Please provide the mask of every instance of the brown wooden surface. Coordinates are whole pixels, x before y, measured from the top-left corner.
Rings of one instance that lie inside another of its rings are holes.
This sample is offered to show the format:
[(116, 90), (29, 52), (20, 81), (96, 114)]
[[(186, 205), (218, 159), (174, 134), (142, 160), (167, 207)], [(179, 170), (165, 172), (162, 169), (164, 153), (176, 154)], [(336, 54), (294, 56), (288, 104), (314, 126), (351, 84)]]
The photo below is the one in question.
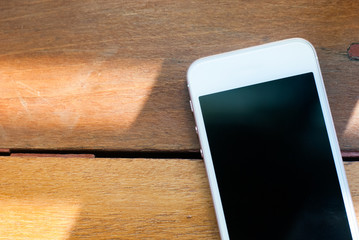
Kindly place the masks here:
[[(33, 1), (0, 1), (0, 154), (7, 155), (12, 150), (53, 153), (57, 150), (75, 150), (67, 153), (93, 154), (95, 150), (122, 151), (133, 153), (144, 151), (162, 151), (182, 153), (198, 151), (199, 146), (189, 105), (186, 84), (186, 72), (191, 62), (200, 57), (291, 37), (303, 37), (313, 43), (317, 50), (341, 148), (353, 157), (359, 149), (359, 61), (348, 60), (347, 49), (351, 43), (359, 42), (359, 5), (354, 1), (317, 1), (307, 0), (285, 1), (236, 1), (232, 0), (216, 1), (172, 1), (164, 0), (142, 1), (83, 0), (63, 1), (39, 0)], [(0, 239), (219, 239), (203, 161), (197, 160), (171, 159), (111, 159), (89, 158), (69, 158), (22, 156), (0, 158)], [(345, 164), (358, 217), (359, 201), (359, 163), (351, 162)]]
[(4, 157), (0, 157), (0, 239), (218, 239), (218, 232), (207, 179), (202, 161), (166, 159), (98, 159), (68, 158)]
[(358, 42), (359, 20), (359, 5), (354, 1), (317, 1), (307, 0), (285, 1), (183, 1), (156, 0), (152, 1), (92, 1), (88, 0), (64, 1), (39, 0), (35, 1), (12, 1), (0, 0), (0, 148), (49, 149), (100, 149), (130, 151), (149, 150), (184, 151), (198, 150), (199, 146), (194, 130), (194, 122), (188, 106), (188, 94), (186, 88), (186, 71), (191, 62), (199, 57), (291, 37), (303, 37), (312, 42), (317, 49), (342, 150), (359, 150), (359, 107), (358, 103), (359, 85), (359, 61), (349, 61), (346, 51), (351, 43)]
[[(199, 160), (153, 159), (94, 159), (72, 158), (0, 157), (0, 235), (0, 239), (219, 239), (218, 231), (203, 162)], [(359, 216), (359, 162), (345, 164), (357, 216)]]

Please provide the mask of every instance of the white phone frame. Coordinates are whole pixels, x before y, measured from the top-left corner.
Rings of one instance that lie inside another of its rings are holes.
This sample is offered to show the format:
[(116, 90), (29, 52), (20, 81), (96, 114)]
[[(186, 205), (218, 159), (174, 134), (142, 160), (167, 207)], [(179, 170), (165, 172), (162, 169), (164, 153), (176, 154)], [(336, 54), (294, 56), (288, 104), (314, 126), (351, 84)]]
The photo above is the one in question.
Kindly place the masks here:
[(337, 172), (350, 227), (353, 239), (359, 239), (358, 227), (354, 209), (346, 176), (339, 146), (328, 102), (317, 56), (314, 47), (306, 40), (299, 38), (293, 38), (276, 42), (216, 55), (199, 59), (192, 64), (189, 69), (187, 75), (188, 86), (202, 152), (208, 177), (217, 219), (220, 235), (222, 239), (229, 239), (227, 228), (210, 151), (199, 101), (199, 97), (205, 95), (255, 84), (305, 73), (313, 72), (323, 113)]

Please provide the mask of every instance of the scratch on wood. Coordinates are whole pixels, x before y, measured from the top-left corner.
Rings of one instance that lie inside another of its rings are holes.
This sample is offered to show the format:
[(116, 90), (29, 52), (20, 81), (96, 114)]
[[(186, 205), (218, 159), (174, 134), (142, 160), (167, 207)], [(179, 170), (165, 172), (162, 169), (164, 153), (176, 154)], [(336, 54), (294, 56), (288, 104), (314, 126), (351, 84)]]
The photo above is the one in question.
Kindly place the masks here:
[(13, 81), (16, 85), (15, 91), (16, 91), (17, 96), (20, 103), (23, 107), (24, 109), (27, 113), (27, 114), (31, 116), (31, 114), (28, 108), (28, 105), (24, 98), (23, 98), (21, 93), (19, 91), (17, 87), (18, 83), (13, 80)]
[[(20, 87), (31, 94), (37, 97), (38, 97), (44, 102), (52, 106), (53, 106), (47, 99), (42, 96), (41, 96), (40, 92), (36, 90), (28, 85), (20, 81), (15, 81), (15, 82), (17, 85), (17, 87)], [(20, 97), (19, 97), (22, 104), (24, 107), (24, 103), (25, 103), (27, 107), (27, 104), (24, 99), (23, 99), (20, 94)], [(17, 91), (18, 96), (19, 96), (19, 92)]]
[(29, 111), (27, 103), (22, 97), (22, 96), (18, 94), (18, 98), (21, 104), (26, 111), (27, 112), (29, 113)]
[(348, 56), (350, 60), (359, 60), (359, 43), (352, 43), (347, 50)]
[(20, 103), (23, 107), (26, 112), (30, 115), (30, 114), (27, 103), (23, 98), (20, 92), (16, 89), (15, 88), (17, 96)]
[(18, 81), (16, 81), (16, 84), (20, 85), (26, 90), (30, 93), (36, 96), (40, 96), (40, 92), (34, 89), (28, 85), (22, 82)]

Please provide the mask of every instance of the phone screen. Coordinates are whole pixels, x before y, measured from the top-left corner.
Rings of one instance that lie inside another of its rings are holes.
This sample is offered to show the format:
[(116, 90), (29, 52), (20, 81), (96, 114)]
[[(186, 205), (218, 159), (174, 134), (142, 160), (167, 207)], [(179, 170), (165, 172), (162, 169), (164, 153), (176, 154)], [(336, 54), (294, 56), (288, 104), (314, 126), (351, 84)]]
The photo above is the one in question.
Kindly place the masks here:
[(202, 96), (199, 99), (220, 194), (230, 239), (334, 239), (347, 240), (352, 238), (327, 132), (314, 78), (313, 73), (304, 74)]

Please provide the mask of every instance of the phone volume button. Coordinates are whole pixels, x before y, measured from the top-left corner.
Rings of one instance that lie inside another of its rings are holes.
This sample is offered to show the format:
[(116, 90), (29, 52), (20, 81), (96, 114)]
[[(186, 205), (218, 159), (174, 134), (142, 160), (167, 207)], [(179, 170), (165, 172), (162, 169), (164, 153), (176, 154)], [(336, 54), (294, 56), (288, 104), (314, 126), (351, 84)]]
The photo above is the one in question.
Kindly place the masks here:
[(195, 126), (195, 130), (198, 136), (198, 128), (199, 127)]
[(201, 149), (200, 148), (200, 153), (202, 158), (204, 158), (203, 154), (203, 150)]
[(193, 105), (191, 100), (189, 102), (190, 104), (191, 110), (193, 113), (194, 109), (193, 111)]

